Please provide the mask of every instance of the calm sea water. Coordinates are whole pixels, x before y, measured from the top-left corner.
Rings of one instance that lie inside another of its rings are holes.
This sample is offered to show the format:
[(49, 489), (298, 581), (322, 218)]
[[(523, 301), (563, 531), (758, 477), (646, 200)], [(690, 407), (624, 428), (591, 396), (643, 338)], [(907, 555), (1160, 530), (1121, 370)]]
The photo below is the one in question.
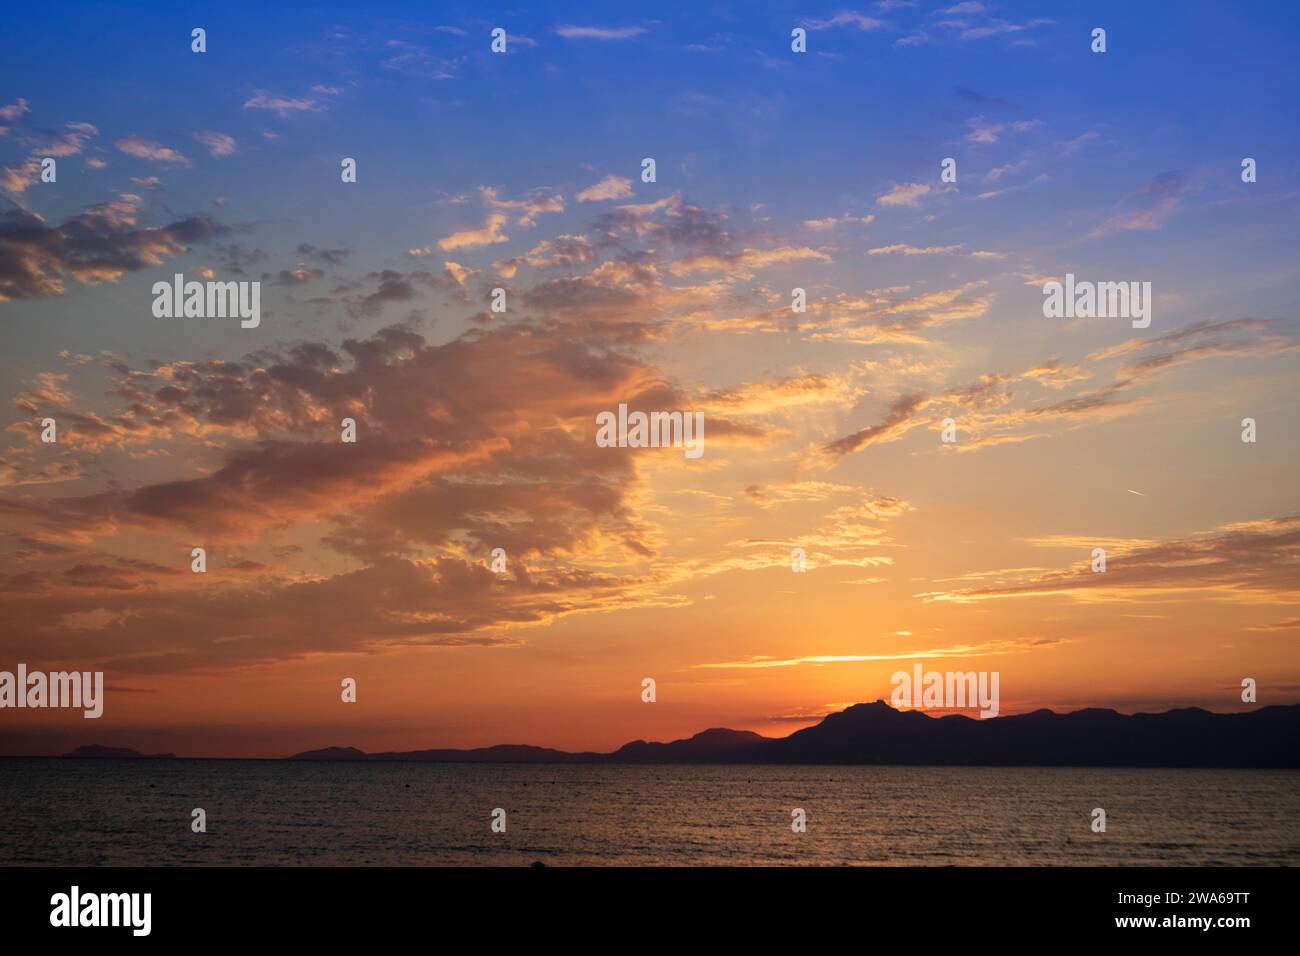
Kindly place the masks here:
[[(1300, 865), (1300, 771), (1069, 769), (1043, 768), (568, 766), (365, 763), (294, 763), (273, 761), (0, 759), (0, 865), (529, 865), (747, 865), (751, 864), (974, 865)], [(1108, 832), (1090, 833), (1091, 810), (1100, 806), (1107, 810)], [(191, 809), (207, 810), (208, 833), (190, 832)], [(508, 812), (505, 834), (490, 832), (491, 813), (498, 806)], [(807, 810), (807, 833), (791, 832), (791, 809)]]

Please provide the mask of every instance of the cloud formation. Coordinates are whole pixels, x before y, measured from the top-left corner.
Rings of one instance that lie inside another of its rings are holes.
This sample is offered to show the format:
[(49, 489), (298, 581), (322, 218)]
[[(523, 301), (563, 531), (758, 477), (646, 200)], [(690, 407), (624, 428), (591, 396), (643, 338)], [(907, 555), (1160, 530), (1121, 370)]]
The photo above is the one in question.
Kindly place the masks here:
[(161, 264), (188, 251), (191, 246), (227, 234), (228, 228), (205, 216), (190, 216), (163, 226), (141, 226), (138, 197), (125, 197), (86, 208), (57, 226), (48, 224), (39, 215), (17, 207), (0, 214), (0, 301), (63, 295), (69, 276), (82, 284), (115, 282), (125, 274)]

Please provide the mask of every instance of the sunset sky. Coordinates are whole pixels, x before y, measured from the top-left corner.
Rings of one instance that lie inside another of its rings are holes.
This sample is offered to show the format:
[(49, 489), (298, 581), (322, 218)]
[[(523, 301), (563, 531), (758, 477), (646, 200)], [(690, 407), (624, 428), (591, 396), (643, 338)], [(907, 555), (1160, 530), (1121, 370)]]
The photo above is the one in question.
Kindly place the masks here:
[[(66, 711), (0, 710), (0, 753), (54, 753), (93, 742), (190, 755), (275, 756), (332, 744), (380, 750), (520, 743), (596, 751), (723, 726), (782, 736), (850, 703), (889, 697), (896, 669), (1000, 671), (1001, 709), (1242, 710), (1240, 680), (1258, 679), (1260, 704), (1300, 701), (1300, 258), (1297, 19), (1291, 6), (1063, 4), (884, 1), (847, 7), (590, 4), (483, 13), (484, 5), (318, 4), (309, 12), (246, 2), (165, 11), (143, 5), (27, 6), (0, 29), (0, 541), (0, 669), (103, 670), (108, 690), (101, 720)], [(152, 284), (174, 276), (261, 282), (261, 326), (220, 318), (154, 318)], [(1042, 284), (1065, 277), (1152, 283), (1153, 320), (1044, 318)], [(595, 416), (618, 408), (704, 411), (706, 450), (597, 448)], [(191, 548), (207, 548), (208, 573), (190, 573)], [(40, 183), (41, 158), (57, 158), (57, 182)], [(790, 52), (792, 28), (807, 29), (808, 53)], [(342, 678), (358, 680), (358, 703), (340, 701)], [(207, 29), (207, 53), (191, 53), (191, 28)], [(40, 442), (44, 417), (58, 421), (58, 444)], [(1092, 28), (1107, 29), (1107, 53), (1090, 52)], [(357, 159), (357, 183), (341, 183), (342, 158)], [(490, 52), (492, 28), (507, 30), (507, 53)], [(357, 420), (357, 443), (340, 442), (342, 418)], [(1242, 158), (1257, 160), (1258, 182), (1241, 182)], [(494, 287), (506, 289), (507, 312), (488, 311)], [(508, 555), (507, 574), (489, 570), (494, 547)], [(808, 572), (791, 572), (791, 549), (804, 548)], [(807, 289), (807, 312), (791, 312), (793, 288)], [(1107, 549), (1107, 572), (1089, 570), (1095, 547)], [(657, 702), (640, 701), (644, 677), (657, 680)], [(641, 181), (642, 158), (655, 158), (657, 182)], [(1258, 441), (1241, 441), (1244, 417), (1256, 419)]]

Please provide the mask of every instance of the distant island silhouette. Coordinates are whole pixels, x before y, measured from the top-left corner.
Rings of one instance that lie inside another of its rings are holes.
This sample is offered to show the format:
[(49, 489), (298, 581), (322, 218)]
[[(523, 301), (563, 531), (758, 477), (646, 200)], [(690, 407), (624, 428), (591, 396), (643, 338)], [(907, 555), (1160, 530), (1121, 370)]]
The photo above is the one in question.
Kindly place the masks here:
[(146, 755), (130, 748), (95, 745), (83, 745), (62, 756), (72, 758), (134, 758), (157, 759), (176, 759), (176, 755), (172, 753)]
[(482, 748), (369, 753), (350, 747), (332, 747), (295, 754), (288, 760), (397, 761), (581, 764), (833, 764), (954, 765), (1236, 768), (1300, 768), (1300, 704), (1271, 706), (1244, 713), (1216, 714), (1196, 707), (1160, 713), (1124, 715), (1109, 709), (1087, 709), (1062, 715), (1049, 710), (981, 720), (959, 715), (932, 717), (918, 710), (897, 711), (880, 699), (828, 715), (817, 724), (782, 738), (767, 738), (752, 732), (715, 728), (669, 744), (636, 740), (611, 753), (568, 752), (534, 746), (506, 744)]

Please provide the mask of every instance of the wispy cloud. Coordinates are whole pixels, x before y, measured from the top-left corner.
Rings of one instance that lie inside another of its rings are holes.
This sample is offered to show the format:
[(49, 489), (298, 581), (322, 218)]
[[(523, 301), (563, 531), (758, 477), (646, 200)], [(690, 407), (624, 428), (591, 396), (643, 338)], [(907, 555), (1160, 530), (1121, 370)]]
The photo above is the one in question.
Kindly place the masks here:
[(981, 144), (990, 144), (997, 143), (1002, 135), (1007, 131), (1020, 132), (1027, 132), (1042, 124), (1038, 119), (1006, 122), (987, 122), (983, 116), (978, 116), (968, 120), (967, 125), (972, 128), (965, 138), (967, 142)]
[(612, 174), (584, 189), (577, 194), (576, 198), (578, 202), (586, 202), (627, 199), (633, 196), (632, 184), (630, 179)]
[(906, 256), (952, 254), (959, 252), (965, 247), (960, 244), (941, 246), (918, 247), (902, 243), (891, 244), (891, 245), (869, 248), (868, 255), (882, 255), (901, 254)]
[(234, 153), (236, 144), (233, 136), (213, 131), (204, 130), (193, 133), (194, 139), (209, 149), (210, 155), (216, 158), (229, 156)]
[(537, 216), (547, 213), (562, 213), (566, 207), (562, 196), (543, 191), (536, 191), (520, 199), (506, 199), (501, 197), (495, 187), (480, 187), (480, 195), (486, 207), (515, 217), (515, 224), (525, 227), (534, 226)]
[(1088, 560), (1081, 558), (1074, 566), (1044, 573), (1017, 582), (923, 594), (923, 600), (968, 603), (997, 599), (1066, 596), (1081, 600), (1154, 600), (1194, 592), (1225, 602), (1293, 604), (1300, 596), (1300, 587), (1293, 570), (1300, 557), (1300, 516), (1296, 515), (1232, 523), (1202, 535), (1136, 546), (1109, 554), (1105, 573), (1093, 573)]
[(783, 246), (770, 249), (747, 249), (734, 253), (701, 253), (686, 257), (671, 264), (670, 271), (675, 275), (684, 275), (701, 271), (715, 271), (726, 272), (736, 275), (750, 275), (756, 270), (778, 264), (807, 260), (829, 262), (832, 258), (822, 251), (802, 246)]
[(1028, 160), (1023, 159), (1018, 161), (1002, 165), (991, 169), (985, 174), (984, 179), (987, 182), (995, 182), (999, 180), (1004, 176), (1020, 172), (1024, 170), (1028, 165)]
[[(68, 122), (57, 132), (28, 127), (24, 118), (29, 111), (28, 101), (20, 98), (13, 103), (0, 108), (0, 137), (12, 137), (33, 147), (21, 165), (0, 169), (0, 188), (12, 195), (20, 195), (37, 182), (42, 162), (45, 158), (60, 158), (82, 154), (91, 139), (99, 134), (98, 128), (86, 122)], [(86, 161), (87, 168), (96, 169), (108, 165), (102, 158), (92, 157)]]
[(801, 21), (808, 29), (816, 31), (840, 27), (854, 27), (862, 31), (868, 31), (881, 29), (887, 26), (886, 22), (856, 11), (841, 11), (828, 18), (822, 19), (806, 19)]
[(877, 197), (877, 204), (882, 206), (891, 207), (901, 206), (914, 207), (918, 205), (920, 200), (931, 193), (932, 187), (928, 184), (909, 183), (905, 184), (896, 184), (887, 192)]
[(623, 27), (610, 27), (587, 25), (574, 25), (568, 24), (554, 27), (553, 32), (562, 37), (570, 39), (621, 40), (634, 38), (647, 32), (646, 28), (637, 26)]
[(842, 225), (855, 224), (867, 225), (875, 221), (875, 216), (870, 214), (863, 216), (857, 216), (849, 214), (839, 216), (808, 220), (803, 221), (804, 228), (822, 231), (835, 228)]
[(310, 97), (294, 98), (281, 96), (262, 90), (256, 90), (253, 95), (244, 102), (244, 109), (256, 109), (272, 111), (283, 118), (297, 112), (319, 112), (324, 110), (325, 106), (315, 99)]
[(1127, 197), (1120, 204), (1120, 210), (1090, 231), (1085, 238), (1092, 239), (1119, 232), (1154, 230), (1160, 228), (1164, 219), (1177, 205), (1186, 185), (1187, 179), (1185, 172), (1175, 170), (1162, 173), (1152, 178), (1142, 190)]
[(132, 135), (118, 139), (114, 145), (122, 152), (134, 157), (151, 161), (188, 166), (193, 165), (189, 159), (175, 150), (139, 136)]
[(386, 70), (421, 79), (447, 80), (456, 78), (456, 71), (459, 61), (436, 55), (422, 45), (405, 40), (391, 39), (386, 44), (388, 54), (379, 65)]
[(701, 669), (761, 669), (790, 667), (808, 664), (821, 665), (848, 663), (864, 663), (936, 658), (976, 658), (1028, 652), (1040, 648), (1053, 648), (1068, 642), (1063, 639), (1038, 637), (1013, 640), (992, 641), (981, 644), (961, 644), (889, 654), (814, 655), (790, 658), (756, 657), (744, 660), (692, 665)]
[(509, 237), (502, 232), (508, 218), (502, 213), (493, 213), (488, 215), (483, 226), (478, 228), (458, 231), (438, 241), (437, 246), (444, 251), (484, 246), (508, 241)]

